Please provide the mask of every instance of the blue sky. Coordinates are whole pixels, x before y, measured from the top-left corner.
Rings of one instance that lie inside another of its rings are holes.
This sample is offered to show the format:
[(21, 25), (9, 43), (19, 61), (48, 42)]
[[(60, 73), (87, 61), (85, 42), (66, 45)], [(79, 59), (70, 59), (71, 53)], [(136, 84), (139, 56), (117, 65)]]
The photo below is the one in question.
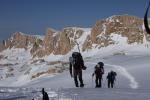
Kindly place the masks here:
[(46, 29), (49, 27), (59, 30), (62, 30), (62, 28), (67, 27), (75, 26), (80, 27), (92, 27), (98, 19), (99, 20), (114, 15), (118, 15), (127, 14), (137, 16), (143, 18), (145, 11), (146, 8), (149, 0), (0, 0), (0, 41), (4, 39), (7, 39), (11, 34), (15, 32), (20, 31), (27, 34), (37, 34), (41, 35), (45, 34)]

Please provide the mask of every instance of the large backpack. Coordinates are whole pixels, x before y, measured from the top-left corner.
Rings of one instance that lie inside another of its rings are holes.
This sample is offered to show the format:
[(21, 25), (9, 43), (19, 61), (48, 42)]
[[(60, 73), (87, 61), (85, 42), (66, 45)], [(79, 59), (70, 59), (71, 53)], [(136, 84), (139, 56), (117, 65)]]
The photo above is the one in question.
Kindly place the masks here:
[(102, 67), (97, 67), (97, 66), (96, 64), (95, 71), (96, 76), (101, 77), (99, 76), (103, 76), (101, 75), (104, 74)]
[(73, 52), (72, 54), (72, 58), (69, 60), (72, 61), (72, 64), (75, 69), (79, 69), (83, 67), (84, 67), (84, 63), (81, 53), (77, 52)]
[(113, 71), (112, 70), (111, 75), (113, 80), (115, 80), (117, 75), (117, 73)]
[(115, 80), (117, 75), (117, 73), (113, 71), (112, 71), (108, 73), (108, 79), (113, 80)]
[(103, 62), (98, 62), (98, 64), (97, 64), (99, 68), (101, 74), (104, 74), (104, 66), (103, 68), (104, 64)]

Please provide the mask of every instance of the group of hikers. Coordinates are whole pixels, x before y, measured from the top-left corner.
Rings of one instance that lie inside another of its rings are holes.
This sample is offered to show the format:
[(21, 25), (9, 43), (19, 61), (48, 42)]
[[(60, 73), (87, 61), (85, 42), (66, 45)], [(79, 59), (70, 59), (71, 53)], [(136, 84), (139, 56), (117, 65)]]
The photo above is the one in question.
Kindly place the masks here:
[[(80, 87), (84, 87), (84, 85), (82, 77), (82, 70), (86, 70), (86, 66), (85, 68), (84, 63), (81, 53), (77, 52), (73, 52), (71, 57), (69, 58), (70, 66), (69, 66), (71, 78), (72, 77), (74, 78), (75, 86), (78, 87), (79, 87), (78, 79), (80, 82)], [(102, 62), (98, 62), (95, 67), (94, 73), (92, 75), (92, 80), (95, 75), (95, 82), (96, 86), (94, 87), (98, 88), (101, 88), (102, 86), (102, 79), (103, 79), (102, 77), (104, 73), (104, 63)], [(106, 78), (108, 82), (108, 88), (112, 88), (114, 87), (114, 83), (116, 79), (117, 74), (116, 72), (111, 70), (112, 71), (108, 72), (108, 74)]]
[[(78, 78), (80, 82), (80, 87), (84, 87), (84, 85), (82, 77), (82, 70), (86, 70), (86, 66), (85, 68), (84, 63), (81, 53), (77, 52), (73, 52), (72, 56), (69, 58), (70, 64), (70, 73), (71, 77), (75, 78), (74, 79), (75, 85), (77, 87), (79, 87)], [(102, 62), (98, 62), (95, 67), (94, 73), (92, 75), (93, 78), (95, 75), (95, 82), (96, 86), (94, 87), (98, 88), (102, 87), (102, 77), (104, 73), (104, 63)], [(113, 88), (114, 86), (114, 82), (116, 79), (117, 74), (116, 72), (111, 70), (112, 71), (108, 72), (107, 77), (106, 76), (107, 81), (108, 85), (107, 83), (108, 88)], [(150, 6), (150, 2), (149, 0), (149, 4), (146, 10), (146, 12), (144, 18), (144, 25), (147, 33), (150, 34), (150, 29), (148, 25), (148, 16), (147, 18), (149, 8)], [(43, 89), (45, 88), (42, 88), (42, 92), (41, 90), (43, 96), (43, 100), (49, 100), (49, 98), (47, 92)], [(3, 43), (4, 45), (4, 40)], [(34, 100), (33, 98), (32, 100)]]
[[(84, 63), (81, 53), (77, 52), (73, 52), (71, 57), (69, 59), (70, 64), (69, 68), (71, 77), (75, 78), (74, 79), (75, 85), (77, 87), (81, 86), (79, 87), (84, 87), (84, 85), (82, 77), (82, 70), (86, 70), (86, 66), (84, 66)], [(95, 82), (96, 86), (94, 87), (98, 88), (101, 88), (102, 86), (102, 77), (104, 73), (104, 63), (102, 62), (98, 62), (95, 67), (94, 73), (92, 75), (92, 79), (95, 75)], [(108, 82), (108, 88), (113, 88), (114, 86), (114, 82), (116, 79), (116, 77), (117, 73), (113, 71), (109, 71), (111, 72), (108, 72), (107, 78)], [(43, 97), (43, 99), (41, 100), (49, 100), (49, 98), (47, 92), (43, 89), (45, 88), (42, 88), (42, 92), (41, 90)], [(80, 85), (79, 86), (78, 80), (80, 81)], [(32, 100), (34, 100), (33, 98)]]

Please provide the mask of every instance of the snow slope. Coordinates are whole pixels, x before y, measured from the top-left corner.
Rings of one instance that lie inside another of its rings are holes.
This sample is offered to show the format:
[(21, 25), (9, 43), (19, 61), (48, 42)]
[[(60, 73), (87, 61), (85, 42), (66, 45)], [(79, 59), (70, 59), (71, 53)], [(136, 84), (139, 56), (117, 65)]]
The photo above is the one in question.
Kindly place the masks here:
[[(110, 100), (108, 99), (115, 100), (142, 100), (140, 99), (149, 100), (150, 98), (150, 88), (149, 83), (150, 81), (147, 75), (149, 75), (150, 67), (149, 68), (150, 63), (149, 61), (150, 55), (116, 55), (114, 56), (108, 56), (104, 58), (102, 57), (94, 57), (85, 59), (85, 65), (88, 67), (86, 71), (83, 71), (83, 75), (84, 83), (86, 84), (84, 88), (76, 88), (74, 87), (74, 83), (70, 76), (68, 71), (66, 71), (53, 77), (41, 77), (40, 79), (36, 80), (33, 81), (23, 86), (16, 88), (18, 87), (10, 88), (8, 87), (4, 88), (0, 88), (0, 98), (2, 98), (2, 100), (30, 100), (35, 97), (35, 100), (41, 100), (42, 96), (40, 91), (42, 87), (45, 87), (46, 91), (48, 92), (49, 96), (52, 100)], [(99, 61), (103, 61), (105, 64), (105, 73), (103, 77), (102, 88), (94, 88), (95, 86), (94, 80), (92, 81), (91, 73), (92, 75), (94, 68), (95, 64)], [(108, 71), (113, 70), (117, 72), (117, 80), (115, 84), (115, 88), (113, 89), (108, 89), (107, 87), (106, 76), (108, 72)]]
[[(33, 75), (44, 72), (50, 69), (63, 66), (61, 64), (51, 65), (50, 66), (49, 61), (59, 61), (68, 62), (68, 59), (72, 52), (78, 50), (76, 45), (67, 55), (58, 55), (56, 56), (52, 54), (48, 56), (43, 57), (42, 63), (39, 58), (33, 59), (28, 50), (12, 48), (13, 49), (8, 49), (0, 53), (0, 55), (4, 55), (4, 59), (0, 59), (0, 73), (1, 77), (0, 86), (1, 86), (0, 91), (0, 100), (31, 100), (33, 97), (36, 100), (41, 100), (42, 96), (40, 91), (43, 86), (48, 93), (50, 98), (53, 100), (100, 100), (98, 99), (105, 100), (142, 100), (140, 99), (149, 100), (150, 98), (150, 87), (149, 85), (150, 79), (148, 78), (150, 70), (150, 61), (149, 63), (150, 55), (150, 44), (146, 41), (142, 44), (133, 44), (131, 45), (127, 44), (126, 38), (116, 34), (114, 34), (110, 37), (115, 41), (115, 44), (107, 47), (100, 48), (93, 46), (94, 47), (90, 50), (82, 52), (85, 62), (86, 67), (87, 65), (87, 70), (83, 72), (83, 77), (85, 85), (85, 88), (75, 88), (73, 80), (70, 76), (69, 72), (65, 70), (63, 73), (59, 73), (43, 74), (38, 77), (34, 79), (31, 79)], [(94, 67), (98, 61), (103, 61), (105, 65), (105, 73), (103, 77), (102, 89), (94, 89), (95, 85), (94, 81), (91, 76), (94, 70)], [(107, 73), (112, 70), (117, 71), (117, 80), (115, 83), (115, 89), (107, 89), (107, 82), (106, 77)], [(76, 40), (80, 45), (81, 49), (83, 44), (87, 36), (89, 35), (90, 29), (87, 29), (83, 31), (85, 34)], [(5, 67), (2, 65), (6, 65), (8, 64), (10, 65)], [(66, 68), (69, 66), (65, 66)]]

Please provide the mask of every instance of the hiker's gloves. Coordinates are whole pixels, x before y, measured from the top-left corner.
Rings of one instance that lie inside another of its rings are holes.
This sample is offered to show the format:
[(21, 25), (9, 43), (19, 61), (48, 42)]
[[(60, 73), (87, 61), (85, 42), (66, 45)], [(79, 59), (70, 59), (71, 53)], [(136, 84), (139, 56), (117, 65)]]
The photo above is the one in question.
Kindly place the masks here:
[(84, 66), (82, 68), (83, 70), (87, 70), (85, 69), (88, 67)]

